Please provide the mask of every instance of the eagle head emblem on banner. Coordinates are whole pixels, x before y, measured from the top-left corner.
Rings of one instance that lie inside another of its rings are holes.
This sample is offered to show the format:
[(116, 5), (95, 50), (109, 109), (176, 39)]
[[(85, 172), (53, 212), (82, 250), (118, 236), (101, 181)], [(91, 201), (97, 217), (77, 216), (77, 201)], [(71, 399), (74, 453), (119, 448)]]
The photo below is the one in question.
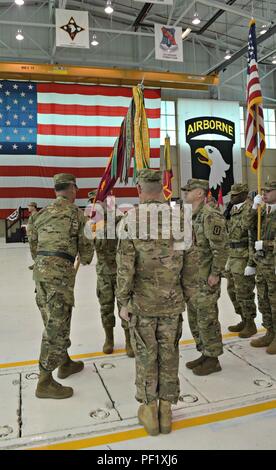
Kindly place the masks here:
[(235, 126), (234, 122), (218, 117), (213, 117), (206, 116), (189, 119), (185, 121), (186, 141), (190, 146), (191, 150), (192, 177), (195, 178), (205, 179), (209, 181), (209, 187), (213, 195), (217, 200), (220, 193), (224, 196), (229, 192), (234, 181), (233, 174), (233, 146), (235, 142)]

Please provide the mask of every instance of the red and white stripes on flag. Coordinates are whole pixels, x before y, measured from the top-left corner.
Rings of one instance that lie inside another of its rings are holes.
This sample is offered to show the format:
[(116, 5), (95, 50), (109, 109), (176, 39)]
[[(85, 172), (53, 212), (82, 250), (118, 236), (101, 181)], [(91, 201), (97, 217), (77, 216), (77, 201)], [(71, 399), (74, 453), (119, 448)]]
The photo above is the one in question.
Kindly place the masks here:
[(245, 155), (251, 159), (251, 168), (253, 172), (256, 172), (258, 168), (258, 145), (260, 149), (260, 158), (262, 158), (266, 148), (265, 139), (264, 120), (263, 107), (262, 105), (263, 101), (259, 76), (257, 58), (257, 48), (256, 37), (255, 20), (250, 21), (250, 27), (248, 41), (248, 58), (247, 81), (247, 114), (245, 134)]
[[(37, 99), (36, 154), (18, 153), (18, 145), (14, 144), (16, 154), (11, 152), (4, 153), (0, 149), (0, 218), (5, 217), (17, 207), (26, 207), (31, 200), (37, 201), (38, 207), (44, 207), (54, 198), (53, 183), (53, 175), (60, 172), (72, 173), (76, 176), (79, 189), (76, 203), (84, 207), (87, 203), (87, 194), (89, 190), (97, 188), (116, 139), (119, 134), (121, 123), (127, 112), (132, 96), (132, 89), (127, 87), (64, 84), (42, 84), (32, 84), (36, 87)], [(145, 107), (149, 125), (151, 156), (150, 166), (155, 169), (160, 167), (160, 114), (161, 96), (160, 89), (144, 89)], [(137, 196), (136, 188), (132, 186), (132, 179), (130, 178), (129, 186), (117, 185), (112, 193), (123, 202), (132, 202)], [(9, 133), (15, 132), (14, 122)], [(5, 137), (9, 131), (5, 128)]]

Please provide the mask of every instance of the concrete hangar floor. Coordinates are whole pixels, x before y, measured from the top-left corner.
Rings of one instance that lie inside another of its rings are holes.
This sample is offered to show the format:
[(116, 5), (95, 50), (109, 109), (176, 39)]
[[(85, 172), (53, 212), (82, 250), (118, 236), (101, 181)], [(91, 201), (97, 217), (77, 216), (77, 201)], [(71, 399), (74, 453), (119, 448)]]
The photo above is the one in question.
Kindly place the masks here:
[[(34, 395), (38, 374), (38, 359), (42, 329), (42, 321), (35, 303), (32, 273), (28, 268), (31, 263), (28, 244), (7, 244), (0, 238), (1, 327), (0, 332), (0, 449), (99, 449), (103, 450), (150, 449), (276, 449), (276, 362), (274, 356), (270, 356), (263, 350), (250, 347), (250, 340), (240, 338), (227, 330), (227, 326), (238, 321), (227, 294), (225, 279), (222, 283), (222, 293), (219, 303), (225, 353), (221, 356), (222, 372), (205, 377), (198, 377), (185, 367), (185, 362), (197, 356), (185, 313), (183, 333), (180, 345), (180, 371), (181, 393), (180, 400), (173, 410), (173, 430), (171, 434), (150, 437), (138, 423), (137, 414), (138, 404), (135, 400), (134, 369), (134, 360), (127, 357), (124, 350), (124, 334), (118, 320), (115, 332), (115, 351), (110, 357), (101, 352), (104, 337), (100, 319), (100, 313), (95, 291), (96, 287), (95, 257), (91, 266), (79, 268), (76, 285), (76, 306), (73, 313), (70, 355), (75, 359), (80, 358), (86, 363), (83, 372), (62, 381), (75, 389), (73, 397), (66, 400), (39, 400)], [(260, 313), (258, 313), (257, 324), (260, 334), (262, 330)]]

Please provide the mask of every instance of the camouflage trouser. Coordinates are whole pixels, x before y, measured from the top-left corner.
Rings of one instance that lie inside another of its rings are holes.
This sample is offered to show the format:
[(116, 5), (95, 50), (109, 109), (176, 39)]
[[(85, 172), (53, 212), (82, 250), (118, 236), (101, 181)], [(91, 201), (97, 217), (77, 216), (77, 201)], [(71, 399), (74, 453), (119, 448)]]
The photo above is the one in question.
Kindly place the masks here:
[(184, 297), (187, 303), (188, 320), (191, 332), (195, 341), (197, 350), (202, 352), (206, 356), (213, 357), (217, 357), (223, 353), (221, 330), (220, 324), (218, 318), (218, 307), (217, 303), (220, 296), (220, 282), (217, 286), (211, 287), (206, 283), (202, 281), (196, 289), (194, 286), (184, 286)]
[(274, 266), (271, 266), (271, 268), (263, 268), (263, 266), (257, 265), (257, 272), (256, 281), (258, 301), (258, 305), (259, 309), (262, 314), (262, 322), (263, 326), (267, 329), (272, 329), (276, 335), (276, 276), (274, 270)]
[(148, 403), (158, 398), (169, 401), (172, 403), (177, 403), (180, 391), (178, 374), (179, 366), (179, 342), (182, 332), (182, 315), (167, 316), (159, 317), (149, 317), (137, 315), (131, 315), (130, 326), (131, 343), (135, 353), (136, 369), (136, 398), (138, 402)]
[[(102, 324), (104, 328), (110, 328), (115, 326), (115, 317), (114, 312), (116, 296), (116, 274), (111, 274), (103, 273), (97, 270), (97, 295), (100, 305), (101, 316)], [(128, 329), (128, 324), (125, 320), (121, 320), (122, 327), (125, 329)], [(120, 304), (117, 302), (118, 311), (120, 311)]]
[(69, 336), (70, 336), (70, 327), (72, 311), (72, 306), (66, 303), (65, 302), (64, 294), (60, 292), (57, 292), (55, 286), (49, 283), (43, 282), (36, 282), (36, 303), (41, 313), (45, 329), (43, 332), (39, 362), (44, 369), (51, 371), (55, 369), (65, 361), (67, 356), (67, 350), (71, 344)]
[(227, 281), (227, 288), (228, 294), (234, 306), (236, 313), (241, 316), (242, 319), (250, 319), (256, 317), (256, 309), (254, 289), (255, 287), (255, 276), (246, 276), (229, 271), (226, 273)]

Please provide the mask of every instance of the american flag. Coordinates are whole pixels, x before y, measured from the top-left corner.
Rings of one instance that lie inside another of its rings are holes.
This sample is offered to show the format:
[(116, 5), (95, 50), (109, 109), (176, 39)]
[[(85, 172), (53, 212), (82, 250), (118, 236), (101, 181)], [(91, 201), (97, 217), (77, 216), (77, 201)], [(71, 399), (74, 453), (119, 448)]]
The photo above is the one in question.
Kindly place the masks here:
[[(247, 80), (247, 114), (245, 136), (245, 146), (246, 156), (251, 159), (251, 167), (254, 172), (258, 169), (258, 143), (260, 148), (260, 157), (262, 158), (265, 151), (265, 137), (264, 122), (263, 107), (262, 105), (263, 101), (258, 70), (257, 57), (256, 28), (254, 19), (250, 23), (248, 42), (248, 57)], [(258, 137), (257, 120), (258, 115), (259, 131), (259, 135)]]
[[(21, 82), (2, 80), (0, 84), (0, 218), (4, 218), (19, 206), (26, 207), (30, 201), (36, 201), (39, 207), (44, 207), (54, 198), (53, 183), (53, 175), (60, 172), (72, 173), (76, 176), (79, 189), (76, 203), (81, 206), (87, 205), (87, 194), (89, 190), (97, 188), (119, 131), (121, 123), (127, 112), (132, 96), (132, 88), (125, 87), (48, 83)], [(144, 89), (146, 111), (150, 132), (151, 168), (160, 168), (160, 89)], [(129, 186), (117, 185), (113, 192), (122, 202), (133, 202), (138, 195), (130, 177)]]

